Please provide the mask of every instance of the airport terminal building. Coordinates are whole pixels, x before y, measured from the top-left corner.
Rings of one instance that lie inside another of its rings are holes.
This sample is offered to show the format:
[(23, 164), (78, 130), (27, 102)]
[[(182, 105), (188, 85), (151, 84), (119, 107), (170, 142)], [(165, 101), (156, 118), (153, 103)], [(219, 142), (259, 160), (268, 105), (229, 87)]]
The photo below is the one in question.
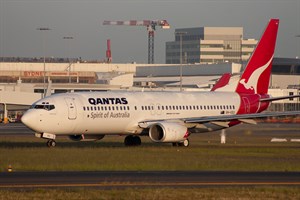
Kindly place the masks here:
[[(232, 63), (202, 64), (142, 64), (130, 63), (126, 64), (110, 63), (96, 63), (78, 62), (74, 63), (64, 62), (49, 62), (45, 63), (39, 62), (26, 62), (21, 59), (18, 61), (7, 61), (2, 58), (0, 64), (0, 110), (18, 110), (13, 107), (19, 105), (30, 105), (35, 101), (41, 98), (43, 93), (50, 85), (51, 93), (75, 92), (80, 91), (96, 91), (119, 90), (173, 90), (178, 91), (180, 84), (180, 70), (182, 67), (182, 85), (185, 90), (209, 91), (222, 74), (227, 73), (238, 75), (245, 65)], [(273, 64), (272, 75), (270, 83), (270, 94), (273, 96), (283, 96), (300, 94), (300, 59), (275, 58)], [(300, 110), (300, 98), (277, 101), (271, 104), (270, 110), (283, 111), (296, 110)]]
[[(191, 28), (175, 29), (175, 41), (166, 42), (166, 64), (193, 63), (216, 63), (231, 62), (240, 63), (248, 60), (256, 45), (258, 41), (254, 39), (243, 39), (243, 27), (200, 27), (196, 28)], [(180, 57), (180, 51), (182, 56)]]

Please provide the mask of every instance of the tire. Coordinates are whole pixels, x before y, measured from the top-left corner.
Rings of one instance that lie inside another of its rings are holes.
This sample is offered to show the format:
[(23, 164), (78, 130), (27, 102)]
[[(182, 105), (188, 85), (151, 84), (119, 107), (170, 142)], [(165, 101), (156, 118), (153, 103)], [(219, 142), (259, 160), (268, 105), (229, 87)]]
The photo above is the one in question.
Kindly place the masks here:
[(133, 136), (133, 146), (140, 146), (141, 144), (141, 140), (139, 136)]
[(125, 147), (126, 146), (140, 146), (141, 144), (141, 140), (139, 136), (135, 136), (129, 135), (130, 136), (126, 136), (124, 140)]
[(182, 142), (178, 143), (178, 146), (187, 147), (189, 146), (189, 140), (187, 139)]
[(56, 144), (55, 140), (48, 140), (47, 142), (47, 146), (50, 147), (55, 147), (56, 145)]

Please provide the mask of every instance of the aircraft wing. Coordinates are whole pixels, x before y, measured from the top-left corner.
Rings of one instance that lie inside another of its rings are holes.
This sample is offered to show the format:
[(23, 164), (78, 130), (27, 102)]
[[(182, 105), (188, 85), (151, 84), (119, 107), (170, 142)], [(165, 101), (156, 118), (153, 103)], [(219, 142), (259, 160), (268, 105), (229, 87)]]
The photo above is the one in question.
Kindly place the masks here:
[(245, 123), (252, 124), (256, 124), (256, 123), (253, 119), (257, 118), (272, 117), (287, 116), (291, 116), (300, 115), (300, 111), (288, 111), (286, 112), (265, 112), (263, 113), (245, 114), (227, 115), (209, 116), (198, 117), (188, 118), (166, 119), (154, 120), (147, 120), (139, 122), (139, 126), (142, 128), (147, 128), (152, 124), (159, 122), (165, 121), (177, 123), (189, 124), (193, 124), (197, 123), (198, 124), (209, 123), (209, 122), (217, 124), (221, 126), (228, 127), (227, 123), (223, 122), (228, 122), (233, 120), (237, 120)]
[(227, 121), (236, 120), (243, 121), (256, 118), (272, 117), (287, 116), (291, 116), (300, 115), (300, 111), (290, 111), (286, 112), (267, 112), (263, 113), (245, 114), (230, 115), (214, 116), (201, 117), (189, 118), (184, 119), (182, 120), (186, 123), (202, 123), (220, 121)]

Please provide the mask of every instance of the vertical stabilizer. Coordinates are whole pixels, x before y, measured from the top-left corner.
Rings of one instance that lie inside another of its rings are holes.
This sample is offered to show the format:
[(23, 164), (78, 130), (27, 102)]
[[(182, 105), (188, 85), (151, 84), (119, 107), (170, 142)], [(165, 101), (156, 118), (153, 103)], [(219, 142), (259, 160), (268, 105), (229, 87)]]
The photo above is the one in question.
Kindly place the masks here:
[(225, 75), (224, 73), (220, 79), (219, 79), (211, 90), (212, 91), (216, 91), (216, 90), (224, 87), (229, 83), (231, 76), (231, 74), (229, 73), (225, 73)]
[(271, 72), (272, 63), (274, 55), (276, 40), (279, 23), (279, 19), (271, 19), (264, 32), (259, 42), (251, 56), (243, 73), (238, 83), (236, 90), (237, 93), (256, 94), (267, 94)]

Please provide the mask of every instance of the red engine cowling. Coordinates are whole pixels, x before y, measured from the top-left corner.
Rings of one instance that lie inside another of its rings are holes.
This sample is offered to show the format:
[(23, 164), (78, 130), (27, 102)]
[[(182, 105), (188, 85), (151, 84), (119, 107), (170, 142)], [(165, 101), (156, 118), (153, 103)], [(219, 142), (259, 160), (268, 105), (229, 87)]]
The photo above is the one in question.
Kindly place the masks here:
[(157, 142), (181, 142), (185, 140), (188, 136), (188, 132), (186, 127), (182, 125), (176, 123), (166, 122), (163, 122), (159, 123), (152, 124), (149, 130), (149, 136), (152, 141)]

